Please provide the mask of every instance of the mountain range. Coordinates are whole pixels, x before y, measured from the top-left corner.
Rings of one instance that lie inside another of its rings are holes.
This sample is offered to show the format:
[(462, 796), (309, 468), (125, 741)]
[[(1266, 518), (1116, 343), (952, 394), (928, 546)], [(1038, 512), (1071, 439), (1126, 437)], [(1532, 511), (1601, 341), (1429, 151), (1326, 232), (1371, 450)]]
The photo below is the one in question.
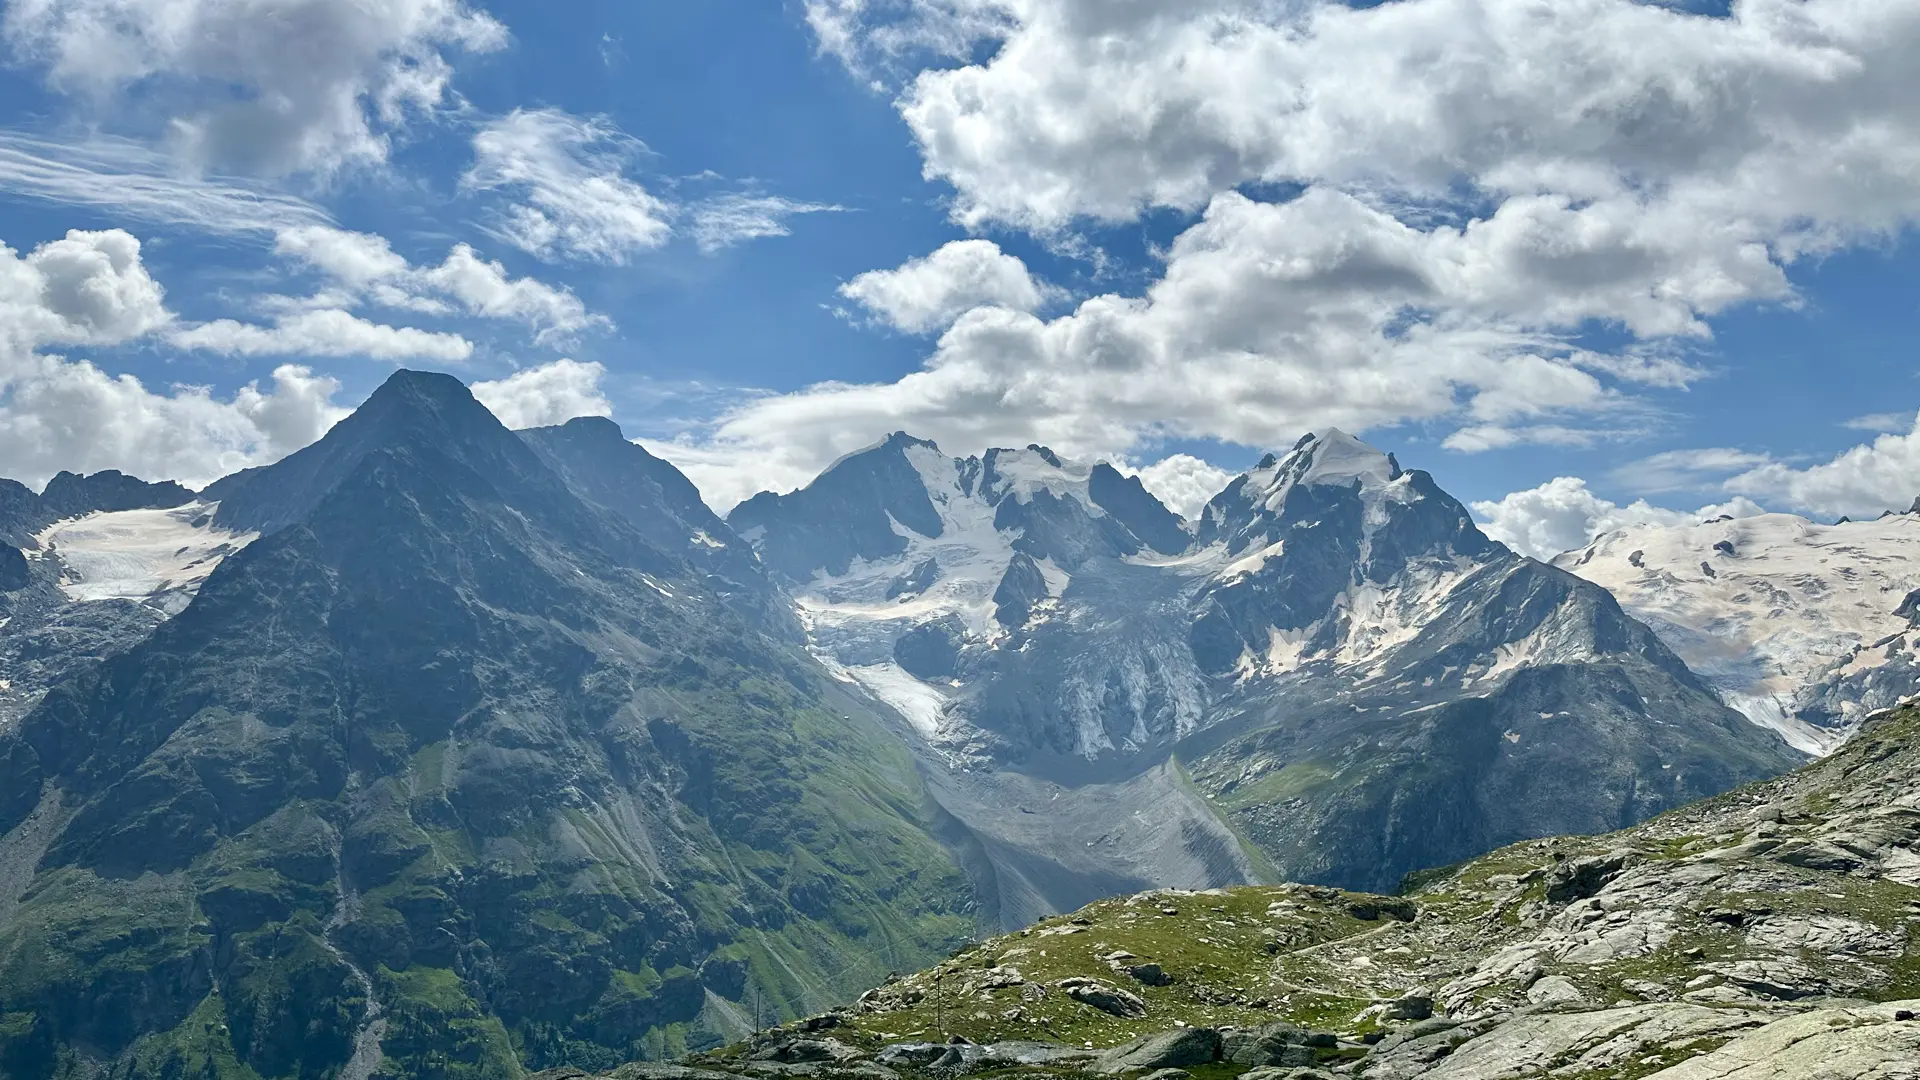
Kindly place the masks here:
[(1121, 893), (1282, 881), (1389, 892), (1405, 875), (1536, 837), (1617, 829), (1806, 761), (1668, 627), (1638, 618), (1641, 594), (1588, 581), (1611, 556), (1549, 567), (1496, 544), (1430, 476), (1335, 430), (1264, 458), (1187, 522), (1111, 464), (1068, 461), (1039, 445), (958, 458), (902, 433), (840, 460), (802, 490), (756, 496), (720, 519), (685, 477), (601, 418), (512, 433), (450, 376), (401, 371), (314, 446), (196, 491), (109, 474), (0, 488), (0, 1076), (518, 1077), (523, 1067), (605, 1067), (736, 1039), (769, 1019), (823, 1009), (968, 940)]
[(1010, 928), (1130, 886), (1208, 887), (1268, 877), (1387, 889), (1413, 869), (1453, 862), (1528, 835), (1603, 831), (1789, 767), (1799, 755), (1740, 716), (1604, 589), (1492, 542), (1431, 478), (1339, 431), (1321, 432), (1257, 463), (1186, 524), (1109, 466), (1069, 464), (1041, 446), (956, 459), (900, 433), (837, 463), (806, 489), (743, 502), (728, 519), (794, 594), (815, 653), (916, 723), (936, 798), (979, 839), (993, 872), (1002, 924)]

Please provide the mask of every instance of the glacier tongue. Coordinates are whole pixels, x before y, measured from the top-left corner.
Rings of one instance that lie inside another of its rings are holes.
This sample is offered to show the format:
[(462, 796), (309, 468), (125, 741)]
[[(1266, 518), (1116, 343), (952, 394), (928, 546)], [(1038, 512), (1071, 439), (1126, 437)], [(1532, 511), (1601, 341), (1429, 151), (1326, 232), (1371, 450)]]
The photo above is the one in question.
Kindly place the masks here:
[(1827, 753), (1845, 739), (1869, 711), (1890, 705), (1920, 686), (1920, 634), (1897, 609), (1920, 581), (1920, 517), (1904, 515), (1826, 526), (1795, 515), (1770, 514), (1684, 526), (1635, 526), (1607, 534), (1552, 561), (1555, 565), (1604, 586), (1716, 688), (1731, 707), (1809, 753)]

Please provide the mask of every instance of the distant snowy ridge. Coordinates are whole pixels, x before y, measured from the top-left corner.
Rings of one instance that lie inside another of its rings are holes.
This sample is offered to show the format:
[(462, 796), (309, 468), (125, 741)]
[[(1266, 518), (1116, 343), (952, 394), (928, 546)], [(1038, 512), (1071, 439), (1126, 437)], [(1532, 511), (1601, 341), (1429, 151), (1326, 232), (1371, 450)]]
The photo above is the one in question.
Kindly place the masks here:
[(1920, 516), (1890, 515), (1877, 520), (1822, 525), (1792, 514), (1769, 514), (1682, 526), (1637, 525), (1611, 532), (1555, 558), (1552, 564), (1608, 588), (1628, 611), (1646, 623), (1735, 709), (1806, 751), (1825, 754), (1846, 738), (1869, 712), (1891, 705), (1920, 687), (1920, 636), (1908, 598), (1920, 584)]

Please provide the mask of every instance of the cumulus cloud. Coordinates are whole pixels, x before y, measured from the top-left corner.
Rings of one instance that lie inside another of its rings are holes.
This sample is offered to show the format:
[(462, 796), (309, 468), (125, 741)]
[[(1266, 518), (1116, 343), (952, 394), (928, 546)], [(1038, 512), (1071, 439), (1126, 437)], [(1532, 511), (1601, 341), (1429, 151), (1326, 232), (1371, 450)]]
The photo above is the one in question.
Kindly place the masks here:
[(612, 409), (600, 386), (606, 370), (600, 363), (559, 359), (546, 364), (521, 370), (499, 380), (473, 382), (470, 387), (472, 394), (509, 428), (516, 429), (556, 425), (580, 416), (610, 417)]
[(838, 293), (868, 310), (876, 318), (904, 332), (918, 334), (944, 329), (963, 313), (977, 307), (991, 306), (1031, 312), (1065, 294), (1031, 276), (1024, 262), (988, 240), (970, 239), (950, 242), (926, 256), (912, 259), (895, 269), (864, 272), (841, 286)]
[(1642, 498), (1622, 507), (1593, 493), (1582, 478), (1558, 477), (1534, 488), (1508, 494), (1499, 501), (1479, 501), (1471, 504), (1486, 534), (1521, 553), (1545, 561), (1562, 552), (1582, 547), (1596, 536), (1631, 525), (1644, 524), (1667, 526), (1688, 525), (1723, 515), (1745, 517), (1764, 512), (1760, 506), (1740, 496), (1723, 504), (1703, 507), (1690, 513), (1656, 507)]
[(113, 344), (139, 337), (167, 324), (172, 316), (165, 308), (163, 290), (143, 265), (140, 240), (121, 229), (98, 231), (70, 230), (63, 239), (42, 244), (23, 257), (0, 243), (0, 347), (26, 351), (42, 344)]
[(1143, 485), (1173, 511), (1190, 520), (1196, 519), (1209, 501), (1226, 488), (1236, 474), (1188, 454), (1175, 454), (1136, 471)]
[[(824, 50), (850, 59), (863, 74), (898, 72), (896, 104), (918, 143), (926, 175), (952, 185), (954, 218), (968, 228), (1015, 227), (1056, 242), (1087, 222), (1126, 223), (1163, 210), (1200, 215), (1166, 249), (1164, 274), (1139, 296), (1097, 296), (1053, 320), (989, 307), (958, 314), (920, 370), (890, 385), (825, 385), (747, 402), (721, 419), (701, 445), (767, 448), (820, 464), (880, 431), (904, 425), (961, 445), (1040, 439), (1069, 452), (1112, 455), (1169, 434), (1263, 446), (1329, 423), (1356, 429), (1414, 420), (1452, 427), (1444, 443), (1460, 453), (1530, 443), (1585, 445), (1656, 424), (1646, 391), (1684, 387), (1705, 376), (1683, 345), (1710, 337), (1710, 320), (1739, 304), (1798, 302), (1787, 270), (1802, 256), (1891, 235), (1920, 217), (1920, 73), (1920, 10), (1898, 0), (1746, 0), (1719, 17), (1627, 0), (1405, 0), (1390, 4), (1056, 0), (814, 0), (807, 14)], [(1625, 346), (1602, 354), (1575, 346), (1596, 324), (1624, 330)]]
[(693, 432), (670, 439), (636, 439), (644, 448), (674, 465), (694, 483), (708, 506), (721, 515), (760, 491), (791, 492), (811, 482), (825, 465), (778, 442), (754, 447), (756, 452), (765, 455), (756, 460), (744, 460), (735, 444), (718, 443)]
[(331, 401), (339, 383), (296, 364), (276, 368), (269, 387), (250, 382), (230, 398), (220, 399), (204, 387), (176, 386), (168, 393), (154, 392), (132, 375), (110, 375), (89, 362), (34, 355), (10, 357), (0, 399), (0, 460), (8, 477), (37, 487), (61, 469), (88, 472), (111, 468), (147, 478), (171, 478), (196, 488), (238, 469), (271, 462), (315, 440), (347, 412)]
[(647, 148), (603, 119), (577, 117), (557, 109), (521, 109), (488, 124), (473, 139), (475, 160), (461, 182), (469, 191), (506, 191), (518, 200), (492, 223), (496, 236), (526, 251), (546, 259), (576, 259), (624, 266), (635, 254), (664, 245), (672, 234), (672, 205), (627, 176), (626, 170)]
[[(1223, 194), (1168, 248), (1163, 276), (1140, 297), (1100, 295), (1051, 320), (1006, 307), (974, 307), (944, 332), (921, 369), (889, 384), (824, 383), (790, 394), (749, 399), (721, 417), (699, 440), (757, 466), (775, 456), (817, 469), (884, 431), (905, 428), (960, 451), (1040, 441), (1075, 457), (1124, 457), (1141, 441), (1158, 437), (1212, 438), (1256, 448), (1289, 442), (1295, 433), (1331, 425), (1357, 431), (1407, 420), (1459, 416), (1479, 426), (1559, 438), (1553, 425), (1562, 414), (1608, 415), (1629, 409), (1638, 366), (1613, 371), (1545, 330), (1532, 329), (1504, 310), (1555, 311), (1581, 303), (1578, 295), (1494, 286), (1505, 251), (1506, 221), (1420, 231), (1346, 194), (1318, 188), (1288, 203), (1263, 203), (1236, 193)], [(1451, 309), (1443, 319), (1410, 318), (1409, 311)]]
[(203, 387), (177, 386), (167, 393), (154, 392), (130, 375), (111, 376), (93, 364), (39, 351), (54, 345), (113, 345), (146, 337), (173, 325), (160, 288), (142, 264), (139, 241), (122, 230), (74, 231), (23, 256), (0, 244), (0, 472), (36, 486), (61, 469), (93, 471), (114, 467), (138, 475), (203, 483), (238, 468), (274, 459), (313, 440), (344, 413), (330, 401), (339, 384), (300, 366), (285, 365), (275, 371), (270, 388), (251, 382), (223, 401)]
[(308, 226), (280, 231), (275, 244), (277, 252), (310, 265), (326, 278), (328, 287), (306, 303), (311, 306), (348, 306), (365, 301), (435, 315), (458, 313), (525, 323), (540, 342), (565, 342), (578, 332), (590, 328), (611, 329), (611, 321), (590, 312), (570, 289), (551, 286), (530, 277), (510, 278), (501, 263), (484, 259), (467, 244), (456, 244), (439, 266), (414, 266), (396, 252), (384, 237), (321, 226)]
[(755, 239), (787, 236), (792, 234), (787, 220), (794, 216), (825, 212), (839, 212), (845, 209), (835, 205), (805, 202), (779, 196), (732, 193), (712, 197), (691, 207), (691, 233), (701, 252), (709, 254)]
[(1851, 447), (1828, 461), (1802, 468), (1774, 460), (1731, 477), (1724, 484), (1725, 489), (1821, 514), (1871, 518), (1888, 509), (1903, 510), (1912, 505), (1920, 491), (1920, 418), (1910, 418), (1908, 432), (1882, 434), (1871, 442)]
[(412, 116), (435, 111), (448, 99), (452, 68), (447, 55), (460, 51), (483, 52), (503, 48), (508, 37), (502, 24), (456, 0), (385, 0), (379, 3), (342, 3), (333, 0), (13, 0), (0, 23), (0, 31), (18, 58), (42, 71), (51, 87), (93, 100), (103, 116), (159, 114), (182, 156), (192, 165), (264, 173), (331, 172), (348, 165), (384, 162), (392, 134)]
[[(1743, 222), (1812, 242), (1830, 226), (1885, 228), (1911, 216), (1915, 76), (1911, 64), (1920, 15), (1900, 0), (1746, 0), (1722, 18), (1625, 0), (1581, 0), (1544, 6), (1519, 0), (1418, 0), (1361, 8), (1330, 2), (1277, 5), (1248, 0), (1118, 4), (1092, 0), (962, 0), (901, 3), (815, 3), (838, 12), (848, 41), (896, 51), (906, 25), (922, 43), (939, 41), (934, 23), (986, 62), (930, 66), (906, 83), (897, 105), (921, 145), (928, 173), (956, 186), (960, 218), (1055, 227), (1081, 215), (1127, 221), (1146, 207), (1201, 208), (1219, 191), (1252, 181), (1332, 184), (1444, 200), (1461, 180), (1499, 199), (1554, 192), (1595, 206), (1565, 226), (1603, 221), (1633, 206), (1704, 213), (1685, 234), (1654, 245), (1678, 250)], [(1676, 287), (1714, 289), (1714, 282), (1675, 280)], [(1563, 227), (1540, 239), (1579, 235)]]
[(423, 359), (451, 363), (466, 361), (473, 352), (473, 344), (457, 334), (378, 324), (336, 308), (293, 312), (265, 325), (221, 319), (171, 331), (166, 340), (177, 348), (234, 356), (263, 356), (362, 357), (391, 361)]

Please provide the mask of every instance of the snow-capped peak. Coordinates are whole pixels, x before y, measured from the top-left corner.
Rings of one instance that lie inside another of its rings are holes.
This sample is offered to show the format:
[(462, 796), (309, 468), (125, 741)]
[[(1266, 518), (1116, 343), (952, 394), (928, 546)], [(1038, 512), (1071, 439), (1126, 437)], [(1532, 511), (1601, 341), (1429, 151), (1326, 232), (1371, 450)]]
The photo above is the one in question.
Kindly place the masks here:
[(1348, 488), (1358, 481), (1364, 491), (1377, 489), (1399, 478), (1401, 471), (1394, 457), (1337, 428), (1329, 428), (1302, 437), (1283, 458), (1268, 454), (1249, 474), (1244, 494), (1269, 509), (1277, 509), (1287, 490), (1295, 487), (1328, 485)]

